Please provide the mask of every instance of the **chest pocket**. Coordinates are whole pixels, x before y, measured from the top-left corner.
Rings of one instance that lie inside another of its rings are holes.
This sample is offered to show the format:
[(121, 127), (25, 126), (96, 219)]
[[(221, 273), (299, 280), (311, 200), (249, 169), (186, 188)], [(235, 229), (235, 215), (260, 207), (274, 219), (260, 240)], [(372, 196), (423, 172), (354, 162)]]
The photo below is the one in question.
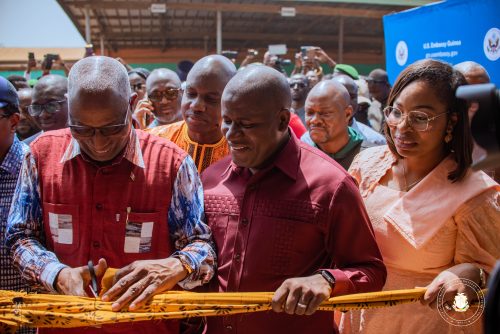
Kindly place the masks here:
[[(159, 229), (161, 221), (160, 213), (156, 212), (150, 213), (144, 213), (130, 212), (121, 214), (121, 218), (119, 238), (120, 238), (119, 245), (121, 251), (132, 261), (136, 260), (151, 259), (151, 256), (157, 253), (159, 240)], [(162, 241), (165, 242), (169, 242), (169, 239)]]
[(257, 201), (249, 239), (257, 240), (263, 235), (268, 237), (273, 242), (265, 242), (257, 243), (254, 248), (248, 251), (262, 260), (255, 270), (267, 275), (283, 275), (287, 276), (294, 275), (304, 275), (309, 274), (311, 264), (324, 255), (325, 249), (325, 227), (326, 219), (320, 206), (310, 202), (290, 200), (274, 200), (270, 201)]
[(43, 208), (45, 232), (49, 245), (52, 245), (54, 252), (59, 255), (68, 255), (73, 253), (79, 248), (80, 240), (80, 230), (79, 207), (78, 205), (63, 204), (56, 204), (44, 202)]

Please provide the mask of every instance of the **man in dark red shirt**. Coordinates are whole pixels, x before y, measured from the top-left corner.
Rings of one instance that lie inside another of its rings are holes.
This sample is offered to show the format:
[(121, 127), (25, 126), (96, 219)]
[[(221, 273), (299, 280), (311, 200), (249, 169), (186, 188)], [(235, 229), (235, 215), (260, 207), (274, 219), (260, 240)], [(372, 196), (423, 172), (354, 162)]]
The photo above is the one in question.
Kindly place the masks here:
[(208, 333), (335, 333), (332, 312), (315, 312), (320, 303), (331, 296), (379, 290), (384, 286), (386, 271), (367, 214), (354, 181), (340, 166), (320, 151), (300, 142), (289, 129), (291, 92), (285, 77), (273, 69), (263, 66), (250, 66), (236, 75), (225, 88), (222, 99), (222, 130), (230, 146), (231, 155), (208, 168), (202, 177), (205, 194), (205, 212), (217, 246), (219, 267), (214, 287), (217, 291), (276, 291), (272, 303), (273, 311), (286, 313), (263, 312), (231, 316), (208, 318)]

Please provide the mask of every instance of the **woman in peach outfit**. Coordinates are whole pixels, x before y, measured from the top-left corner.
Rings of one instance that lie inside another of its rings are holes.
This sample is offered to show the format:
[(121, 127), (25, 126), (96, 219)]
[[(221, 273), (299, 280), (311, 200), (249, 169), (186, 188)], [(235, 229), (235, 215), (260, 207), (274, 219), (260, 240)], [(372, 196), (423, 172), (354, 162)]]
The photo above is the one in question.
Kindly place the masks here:
[[(466, 102), (455, 98), (456, 87), (466, 83), (463, 76), (446, 63), (433, 60), (424, 60), (411, 65), (401, 73), (391, 92), (384, 112), (386, 117), (385, 131), (388, 146), (371, 148), (360, 153), (350, 168), (350, 172), (358, 181), (388, 273), (387, 281), (384, 290), (406, 289), (416, 287), (428, 287), (422, 302), (377, 309), (348, 312), (342, 315), (340, 322), (340, 333), (481, 333), (481, 319), (475, 321), (471, 316), (477, 309), (471, 308), (464, 313), (453, 310), (455, 298), (459, 292), (465, 292), (470, 304), (475, 295), (464, 279), (470, 280), (483, 289), (489, 272), (500, 255), (500, 196), (498, 184), (484, 173), (471, 170), (472, 142), (468, 119)], [(472, 319), (473, 324), (466, 326), (453, 326), (454, 319)], [(443, 298), (437, 298), (440, 291), (444, 293)]]

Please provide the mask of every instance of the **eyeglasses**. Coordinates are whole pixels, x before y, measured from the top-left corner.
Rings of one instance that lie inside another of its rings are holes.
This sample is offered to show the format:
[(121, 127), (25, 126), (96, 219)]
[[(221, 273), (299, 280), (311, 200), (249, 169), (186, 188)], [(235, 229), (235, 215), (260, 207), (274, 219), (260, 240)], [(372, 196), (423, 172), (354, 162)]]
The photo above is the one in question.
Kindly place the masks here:
[(137, 83), (139, 84), (132, 84), (130, 85), (131, 89), (131, 90), (136, 91), (143, 89), (145, 86), (145, 84), (141, 83)]
[(290, 88), (294, 89), (301, 88), (305, 88), (306, 86), (306, 84), (302, 82), (293, 82), (295, 83), (290, 83)]
[(178, 98), (180, 90), (180, 88), (170, 88), (163, 92), (155, 92), (147, 96), (153, 102), (160, 103), (162, 100), (164, 96), (167, 100), (174, 100)]
[(61, 110), (61, 103), (66, 102), (65, 98), (64, 100), (54, 101), (49, 102), (49, 103), (37, 105), (33, 104), (29, 106), (28, 107), (28, 111), (30, 115), (34, 117), (38, 117), (43, 111), (44, 110), (48, 113), (53, 114)]
[(365, 79), (368, 84), (385, 84), (386, 82), (387, 81), (381, 80), (377, 80), (369, 78), (367, 78)]
[(68, 125), (72, 133), (73, 134), (79, 137), (93, 137), (98, 130), (101, 135), (105, 137), (115, 135), (121, 132), (129, 123), (128, 118), (128, 111), (127, 111), (124, 122), (122, 124), (112, 125), (100, 127), (94, 127), (75, 125), (70, 124)]
[(444, 115), (448, 114), (448, 112), (444, 112), (432, 117), (428, 117), (430, 116), (424, 112), (420, 111), (411, 111), (404, 115), (400, 110), (391, 106), (387, 106), (389, 107), (384, 108), (384, 113), (386, 121), (389, 126), (396, 126), (402, 122), (403, 122), (403, 119), (408, 118), (409, 125), (416, 131), (425, 131), (429, 130), (429, 123), (434, 120)]
[(11, 114), (0, 114), (0, 119), (8, 118), (13, 115)]

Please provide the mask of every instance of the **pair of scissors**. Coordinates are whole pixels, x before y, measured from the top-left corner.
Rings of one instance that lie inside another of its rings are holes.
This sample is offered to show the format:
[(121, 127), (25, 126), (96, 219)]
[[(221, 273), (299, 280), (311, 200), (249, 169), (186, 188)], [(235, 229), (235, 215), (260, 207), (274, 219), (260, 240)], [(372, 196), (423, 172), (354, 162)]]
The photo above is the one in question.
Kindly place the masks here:
[(95, 298), (97, 298), (98, 287), (97, 286), (97, 279), (92, 260), (89, 260), (88, 263), (88, 267), (90, 275), (91, 280), (91, 284), (89, 287), (91, 291)]

